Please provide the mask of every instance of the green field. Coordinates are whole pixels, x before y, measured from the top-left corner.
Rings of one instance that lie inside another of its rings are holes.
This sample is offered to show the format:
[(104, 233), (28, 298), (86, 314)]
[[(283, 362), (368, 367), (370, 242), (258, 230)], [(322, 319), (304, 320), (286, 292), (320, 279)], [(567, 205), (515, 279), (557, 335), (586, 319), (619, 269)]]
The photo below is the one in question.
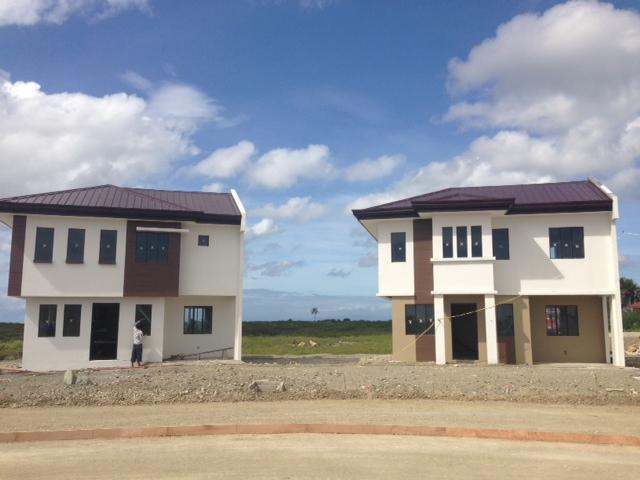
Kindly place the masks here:
[(0, 323), (0, 360), (12, 360), (21, 358), (22, 350), (23, 326), (22, 324), (10, 323)]
[[(243, 355), (298, 355), (321, 354), (391, 354), (391, 321), (360, 321), (338, 320), (323, 320), (314, 322), (289, 320), (272, 322), (243, 322)], [(314, 341), (317, 345), (313, 346), (309, 342)]]
[(623, 327), (624, 331), (635, 332), (640, 332), (640, 311), (625, 311), (623, 314)]

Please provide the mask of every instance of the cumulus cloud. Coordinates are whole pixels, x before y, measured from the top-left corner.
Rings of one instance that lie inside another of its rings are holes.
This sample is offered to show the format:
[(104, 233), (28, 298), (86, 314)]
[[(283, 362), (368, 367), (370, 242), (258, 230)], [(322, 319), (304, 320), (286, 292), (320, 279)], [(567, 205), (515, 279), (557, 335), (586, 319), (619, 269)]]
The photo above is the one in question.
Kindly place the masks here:
[(283, 205), (275, 206), (270, 203), (261, 208), (256, 209), (251, 212), (253, 214), (278, 219), (294, 220), (299, 222), (303, 222), (316, 219), (324, 216), (327, 212), (327, 208), (320, 204), (312, 201), (310, 197), (294, 197), (287, 200)]
[(357, 199), (352, 206), (359, 208), (431, 191), (448, 186), (531, 182), (581, 178), (591, 175), (598, 176), (619, 192), (638, 195), (637, 182), (640, 177), (640, 61), (640, 13), (597, 2), (578, 0), (555, 6), (542, 13), (519, 15), (499, 27), (494, 37), (486, 39), (472, 49), (466, 59), (453, 59), (449, 64), (448, 89), (455, 100), (442, 119), (446, 122), (456, 122), (464, 127), (489, 131), (470, 144), (466, 151), (448, 161), (434, 162), (414, 172), (387, 190)]
[(302, 149), (277, 148), (270, 151), (261, 156), (248, 172), (247, 178), (252, 185), (264, 187), (270, 189), (280, 189), (292, 187), (299, 179), (316, 179), (334, 177), (335, 169), (329, 160), (330, 154), (329, 148), (324, 145), (310, 145)]
[(327, 274), (327, 276), (337, 278), (345, 278), (351, 275), (351, 270), (347, 270), (343, 268), (332, 268)]
[(213, 182), (215, 183), (208, 184), (202, 187), (202, 191), (207, 192), (217, 193), (224, 192), (226, 189), (224, 184), (220, 182)]
[(252, 142), (244, 140), (231, 147), (217, 149), (205, 159), (201, 161), (192, 168), (194, 173), (214, 178), (229, 178), (244, 170), (248, 165), (251, 159), (256, 152), (256, 148)]
[(273, 277), (277, 277), (285, 275), (293, 269), (303, 265), (303, 261), (290, 261), (287, 260), (283, 261), (271, 261), (261, 264), (249, 266), (249, 271), (256, 272), (262, 276)]
[(251, 239), (271, 235), (278, 232), (279, 228), (272, 219), (265, 218), (248, 228), (246, 232), (246, 238)]
[(404, 161), (403, 155), (384, 155), (375, 159), (364, 159), (348, 167), (345, 172), (345, 180), (352, 182), (364, 182), (384, 177), (390, 175), (395, 170), (398, 165)]
[(83, 15), (93, 19), (102, 20), (126, 10), (134, 9), (149, 13), (150, 9), (149, 0), (1, 0), (0, 5), (0, 26), (11, 25), (29, 26), (41, 23), (56, 24), (61, 24), (74, 15)]
[(5, 195), (42, 191), (101, 183), (126, 183), (169, 173), (174, 161), (182, 157), (197, 154), (198, 150), (192, 141), (193, 134), (203, 122), (220, 119), (220, 109), (215, 102), (196, 88), (185, 85), (163, 85), (149, 93), (147, 98), (121, 93), (97, 97), (78, 92), (46, 93), (38, 83), (30, 81), (12, 81), (7, 73), (0, 71), (0, 169), (11, 174), (0, 176), (0, 191)]

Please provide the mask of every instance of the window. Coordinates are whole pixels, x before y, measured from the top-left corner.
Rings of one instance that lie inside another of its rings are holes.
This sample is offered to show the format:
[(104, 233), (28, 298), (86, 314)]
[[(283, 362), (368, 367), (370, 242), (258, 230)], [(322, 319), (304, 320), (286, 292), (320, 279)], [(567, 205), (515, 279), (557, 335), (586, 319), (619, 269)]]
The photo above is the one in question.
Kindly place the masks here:
[(39, 312), (38, 337), (55, 337), (56, 323), (57, 305), (40, 305)]
[(417, 305), (405, 305), (405, 331), (406, 335), (419, 335), (428, 330), (426, 335), (433, 335), (435, 334), (433, 326), (434, 320), (434, 309), (432, 304), (419, 304)]
[(471, 226), (471, 240), (472, 244), (471, 249), (472, 253), (472, 257), (483, 257), (482, 246), (482, 226)]
[(553, 259), (584, 258), (584, 231), (583, 227), (564, 227), (562, 228), (549, 228), (550, 257)]
[(68, 233), (67, 254), (66, 263), (83, 263), (84, 259), (85, 231), (84, 229), (69, 228)]
[(189, 306), (184, 308), (184, 313), (183, 334), (212, 334), (212, 306)]
[(391, 262), (406, 262), (406, 236), (405, 232), (392, 232), (391, 235)]
[(148, 263), (154, 262), (159, 263), (166, 263), (168, 259), (169, 236), (167, 233), (145, 232), (137, 232), (136, 241), (136, 261)]
[(493, 252), (493, 256), (498, 260), (509, 260), (509, 230), (506, 228), (502, 228), (500, 229), (493, 229), (492, 232)]
[(54, 228), (37, 227), (36, 232), (36, 238), (35, 249), (34, 262), (39, 263), (52, 263), (53, 254)]
[(151, 304), (144, 304), (140, 305), (136, 305), (135, 314), (135, 323), (140, 322), (141, 326), (141, 330), (145, 333), (143, 334), (147, 336), (151, 335), (152, 306)]
[(457, 252), (457, 258), (464, 258), (468, 256), (467, 243), (467, 226), (460, 226), (456, 228)]
[(80, 332), (81, 310), (82, 306), (78, 304), (76, 305), (64, 305), (63, 328), (63, 337), (76, 337), (80, 336)]
[(99, 264), (115, 264), (116, 262), (117, 230), (101, 230), (100, 237)]
[(548, 336), (579, 336), (579, 330), (577, 306), (573, 305), (562, 306), (552, 305), (545, 307), (547, 337)]
[(198, 235), (198, 246), (204, 246), (208, 247), (209, 245), (209, 235)]
[(442, 227), (443, 251), (443, 258), (453, 258), (453, 227)]
[(513, 304), (502, 304), (496, 306), (497, 334), (498, 337), (514, 337), (514, 313)]

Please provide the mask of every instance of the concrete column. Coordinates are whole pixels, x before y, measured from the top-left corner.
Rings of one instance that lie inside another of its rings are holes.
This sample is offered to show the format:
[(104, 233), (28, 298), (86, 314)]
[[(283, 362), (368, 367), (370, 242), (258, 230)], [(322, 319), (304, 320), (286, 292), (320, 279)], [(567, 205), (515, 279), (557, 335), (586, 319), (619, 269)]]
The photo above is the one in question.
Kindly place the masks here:
[(611, 340), (613, 362), (614, 366), (625, 367), (625, 356), (623, 332), (622, 317), (622, 313), (620, 297), (616, 295), (611, 297), (610, 314)]
[(498, 353), (497, 330), (496, 316), (495, 299), (495, 295), (484, 295), (485, 317), (485, 327), (487, 358), (487, 364), (498, 364)]
[(609, 321), (609, 300), (608, 296), (601, 296), (602, 304), (603, 327), (604, 335), (604, 339), (606, 358), (605, 357), (606, 363), (610, 364), (612, 359), (611, 350), (611, 343)]
[(434, 295), (434, 306), (435, 328), (435, 350), (436, 364), (442, 365), (446, 364), (446, 341), (445, 322), (444, 299), (443, 295)]

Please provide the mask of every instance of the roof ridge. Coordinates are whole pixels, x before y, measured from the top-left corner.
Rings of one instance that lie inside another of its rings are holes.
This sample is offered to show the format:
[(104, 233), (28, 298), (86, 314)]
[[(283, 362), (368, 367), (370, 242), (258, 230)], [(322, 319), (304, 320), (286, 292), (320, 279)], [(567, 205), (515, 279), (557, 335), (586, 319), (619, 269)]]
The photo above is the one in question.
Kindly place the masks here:
[(137, 190), (157, 192), (183, 193), (195, 194), (216, 195), (230, 195), (230, 192), (210, 192), (202, 191), (180, 190), (156, 189), (137, 187), (124, 187), (129, 188)]
[(39, 196), (47, 196), (75, 192), (80, 191), (95, 190), (107, 187), (122, 188), (112, 184), (102, 184), (102, 185), (82, 187), (79, 187), (71, 189), (65, 189), (48, 192), (38, 193), (29, 194), (11, 197), (0, 198), (0, 201), (10, 201)]
[(129, 187), (115, 187), (130, 192), (135, 195), (163, 203), (169, 205), (171, 205), (180, 209), (187, 212), (192, 212), (194, 211), (183, 205), (177, 204), (173, 202), (155, 197), (151, 195), (140, 192), (133, 188)]

